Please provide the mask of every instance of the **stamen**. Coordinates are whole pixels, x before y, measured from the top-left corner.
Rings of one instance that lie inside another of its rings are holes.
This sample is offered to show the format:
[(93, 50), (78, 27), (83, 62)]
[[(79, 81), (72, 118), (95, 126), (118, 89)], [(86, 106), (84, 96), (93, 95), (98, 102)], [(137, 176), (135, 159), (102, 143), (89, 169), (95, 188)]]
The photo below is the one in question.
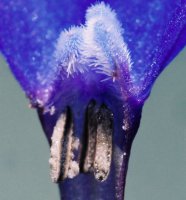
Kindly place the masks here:
[(84, 172), (89, 172), (93, 170), (93, 166), (95, 150), (96, 140), (97, 125), (96, 114), (96, 109), (94, 103), (90, 103), (92, 104), (89, 104), (87, 112), (87, 119), (88, 117), (87, 124), (88, 128), (84, 131), (87, 131), (87, 133), (85, 133), (87, 137), (87, 141), (85, 142), (89, 143), (87, 145), (86, 155), (84, 163)]
[(71, 122), (70, 125), (70, 127), (66, 136), (66, 141), (64, 141), (64, 151), (62, 153), (62, 167), (61, 180), (63, 180), (68, 177), (69, 178), (73, 178), (79, 174), (79, 163), (77, 161), (73, 160), (74, 158), (74, 151), (79, 149), (79, 140), (74, 138), (73, 133), (73, 122)]
[(86, 153), (86, 155), (84, 161), (83, 171), (86, 172), (94, 172), (95, 178), (100, 181), (102, 181), (106, 180), (109, 174), (110, 170), (112, 155), (112, 145), (113, 123), (113, 115), (111, 111), (105, 106), (103, 105), (100, 107), (96, 106), (95, 103), (90, 103), (87, 110), (87, 127), (88, 127), (85, 134), (87, 138), (87, 148), (85, 149)]
[(112, 153), (112, 138), (113, 126), (112, 128), (113, 122), (113, 115), (111, 111), (107, 108), (102, 106), (100, 109), (100, 110), (97, 117), (97, 128), (96, 145), (95, 149), (94, 168), (94, 174), (96, 179), (100, 181), (102, 181), (106, 180), (109, 174), (110, 170)]
[(66, 113), (62, 113), (56, 124), (55, 128), (54, 126), (54, 131), (51, 139), (52, 141), (50, 152), (50, 157), (49, 161), (51, 172), (50, 171), (51, 178), (53, 182), (57, 182), (60, 176), (61, 170), (61, 163), (62, 145), (64, 137), (64, 133), (66, 121)]
[(51, 150), (51, 155), (49, 160), (51, 171), (51, 178), (53, 182), (58, 182), (61, 180), (63, 180), (68, 177), (69, 178), (73, 178), (79, 174), (79, 164), (75, 159), (75, 153), (79, 148), (80, 144), (79, 143), (79, 139), (74, 137), (73, 134), (73, 123), (70, 111), (68, 110), (66, 114), (62, 113), (57, 122), (53, 132)]

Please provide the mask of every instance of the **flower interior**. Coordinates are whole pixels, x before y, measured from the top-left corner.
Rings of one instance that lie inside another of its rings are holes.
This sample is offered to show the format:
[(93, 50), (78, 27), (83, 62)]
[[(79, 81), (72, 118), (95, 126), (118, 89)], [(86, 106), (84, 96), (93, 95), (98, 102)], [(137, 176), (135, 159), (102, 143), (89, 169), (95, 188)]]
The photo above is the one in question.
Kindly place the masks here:
[(103, 183), (103, 187), (110, 184), (113, 188), (113, 196), (118, 195), (122, 196), (122, 191), (125, 181), (123, 178), (126, 174), (131, 145), (133, 139), (138, 129), (141, 113), (141, 106), (136, 101), (132, 101), (132, 95), (130, 95), (130, 90), (132, 78), (126, 75), (126, 71), (130, 71), (132, 65), (129, 52), (123, 38), (123, 30), (115, 12), (108, 6), (103, 3), (99, 3), (89, 8), (86, 14), (86, 24), (79, 27), (72, 27), (68, 30), (62, 31), (56, 43), (56, 50), (54, 54), (54, 65), (58, 66), (59, 77), (53, 83), (58, 92), (50, 96), (50, 105), (44, 107), (38, 110), (40, 119), (51, 146), (50, 165), (52, 182), (58, 182), (70, 179), (81, 179), (82, 174), (88, 174), (96, 181)]

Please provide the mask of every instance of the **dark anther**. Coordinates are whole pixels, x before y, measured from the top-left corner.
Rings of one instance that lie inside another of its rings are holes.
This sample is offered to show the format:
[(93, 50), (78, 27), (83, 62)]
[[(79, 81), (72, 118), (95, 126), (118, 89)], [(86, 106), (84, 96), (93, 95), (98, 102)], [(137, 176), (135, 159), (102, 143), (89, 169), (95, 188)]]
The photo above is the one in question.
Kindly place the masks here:
[(96, 179), (100, 181), (105, 181), (108, 176), (110, 170), (112, 155), (112, 143), (113, 121), (113, 115), (111, 111), (105, 106), (103, 105), (100, 107), (92, 103), (88, 106), (87, 117), (87, 127), (86, 131), (87, 137), (87, 145), (86, 154), (84, 162), (84, 172), (92, 172), (93, 170)]
[(101, 106), (101, 107), (99, 110), (97, 117), (97, 127), (96, 144), (95, 149), (94, 168), (94, 174), (96, 179), (102, 181), (106, 180), (110, 171), (111, 162), (112, 156), (112, 142), (113, 122), (113, 115), (111, 111), (106, 107), (105, 106)]
[(85, 156), (83, 162), (83, 168), (84, 172), (88, 172), (93, 171), (93, 167), (95, 152), (96, 139), (97, 127), (97, 118), (96, 120), (98, 109), (94, 101), (92, 101), (88, 106), (87, 110), (86, 119), (86, 123), (84, 136), (86, 139), (86, 144), (83, 144), (85, 149), (84, 148), (85, 154)]

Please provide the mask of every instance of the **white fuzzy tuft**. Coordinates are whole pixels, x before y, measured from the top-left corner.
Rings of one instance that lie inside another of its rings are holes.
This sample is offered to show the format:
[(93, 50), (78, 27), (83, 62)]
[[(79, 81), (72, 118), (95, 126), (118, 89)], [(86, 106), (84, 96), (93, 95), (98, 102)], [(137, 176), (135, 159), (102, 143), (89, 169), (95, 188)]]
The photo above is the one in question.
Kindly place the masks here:
[(85, 70), (83, 66), (80, 66), (79, 59), (80, 61), (80, 51), (79, 46), (83, 43), (82, 34), (82, 27), (72, 27), (71, 29), (63, 31), (60, 35), (58, 40), (56, 46), (55, 58), (59, 66), (63, 68), (67, 73), (69, 75), (73, 74), (75, 72), (82, 72)]
[(119, 68), (127, 68), (127, 70), (130, 70), (132, 64), (131, 63), (129, 52), (125, 43), (123, 39), (123, 30), (121, 25), (117, 18), (116, 14), (109, 6), (102, 2), (88, 8), (86, 15), (86, 21), (85, 26), (77, 27), (73, 27), (69, 30), (61, 33), (56, 46), (55, 58), (58, 64), (59, 68), (63, 70), (67, 75), (71, 75), (74, 73), (83, 73), (88, 70), (93, 69), (98, 73), (106, 74), (109, 77), (103, 80), (113, 79), (113, 82), (117, 77), (117, 73)]
[(96, 17), (96, 18), (99, 17), (104, 17), (108, 18), (113, 21), (117, 20), (116, 19), (116, 14), (111, 8), (109, 5), (104, 3), (105, 2), (100, 2), (100, 3), (93, 5), (87, 9), (85, 19), (86, 17), (86, 21), (88, 21)]
[(120, 23), (117, 19), (116, 14), (109, 6), (104, 4), (105, 3), (100, 3), (93, 6), (88, 9), (86, 15), (86, 26), (83, 30), (83, 40), (84, 42), (82, 46), (82, 53), (84, 56), (85, 62), (90, 64), (90, 66), (94, 66), (98, 73), (102, 73), (107, 75), (113, 78), (113, 74), (117, 71), (117, 67), (124, 67), (120, 65), (126, 64), (129, 68), (131, 64), (129, 53), (127, 46), (123, 40), (123, 30)]

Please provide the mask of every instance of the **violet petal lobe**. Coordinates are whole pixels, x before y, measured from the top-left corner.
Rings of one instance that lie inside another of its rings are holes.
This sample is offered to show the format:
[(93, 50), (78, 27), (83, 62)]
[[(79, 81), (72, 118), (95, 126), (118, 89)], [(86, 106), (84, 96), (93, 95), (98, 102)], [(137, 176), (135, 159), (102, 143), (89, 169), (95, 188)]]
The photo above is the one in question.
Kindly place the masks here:
[(12, 71), (19, 82), (30, 98), (34, 99), (36, 95), (36, 91), (42, 88), (42, 83), (44, 80), (44, 74), (48, 73), (50, 59), (49, 55), (53, 53), (54, 47), (53, 41), (55, 40), (58, 34), (57, 30), (55, 28), (55, 24), (48, 22), (53, 21), (53, 17), (47, 10), (47, 3), (44, 1), (36, 2), (38, 1), (24, 1), (20, 0), (18, 1), (1, 1), (0, 4), (1, 19), (0, 20), (0, 47), (2, 52), (6, 58), (10, 66)]

